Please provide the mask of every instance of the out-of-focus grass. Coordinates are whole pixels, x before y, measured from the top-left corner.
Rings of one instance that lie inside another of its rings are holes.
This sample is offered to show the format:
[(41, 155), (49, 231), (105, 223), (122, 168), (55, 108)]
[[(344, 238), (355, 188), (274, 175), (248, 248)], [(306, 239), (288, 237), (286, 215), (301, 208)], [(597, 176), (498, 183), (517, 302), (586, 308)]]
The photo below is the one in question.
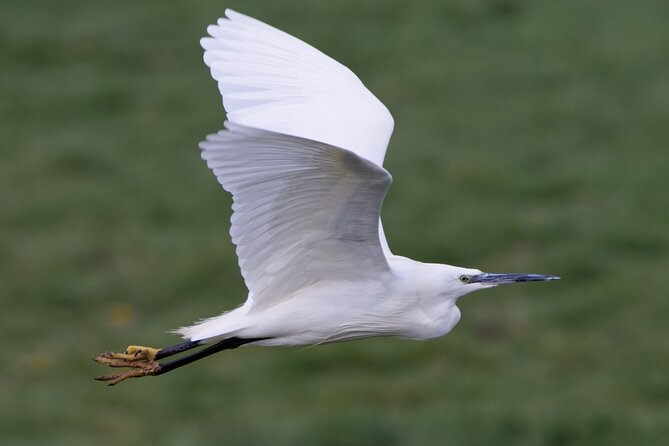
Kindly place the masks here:
[[(0, 389), (0, 444), (379, 444), (525, 444), (530, 445), (663, 444), (669, 436), (669, 221), (668, 178), (669, 43), (667, 2), (525, 1), (520, 0), (277, 2), (137, 2), (31, 1), (5, 0), (0, 15), (0, 328), (3, 340)], [(222, 125), (224, 115), (215, 86), (202, 62), (197, 40), (227, 5), (256, 16), (304, 39), (348, 65), (393, 112), (397, 124), (386, 162), (395, 179), (384, 209), (385, 229), (394, 252), (420, 259), (479, 267), (491, 271), (527, 271), (562, 275), (563, 282), (501, 288), (462, 299), (462, 323), (446, 338), (423, 343), (384, 339), (306, 349), (244, 349), (219, 355), (162, 378), (134, 381), (110, 390), (90, 378), (104, 371), (88, 359), (96, 353), (134, 343), (162, 346), (177, 341), (163, 331), (240, 304), (246, 294), (227, 233), (230, 201), (199, 158), (198, 141)]]

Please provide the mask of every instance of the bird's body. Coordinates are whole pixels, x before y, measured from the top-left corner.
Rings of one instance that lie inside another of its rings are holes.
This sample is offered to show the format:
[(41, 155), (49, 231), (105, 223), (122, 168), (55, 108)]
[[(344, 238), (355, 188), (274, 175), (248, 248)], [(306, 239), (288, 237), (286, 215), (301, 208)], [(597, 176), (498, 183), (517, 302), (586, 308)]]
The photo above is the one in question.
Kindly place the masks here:
[(188, 339), (196, 341), (211, 341), (233, 336), (243, 338), (269, 338), (255, 343), (261, 345), (309, 345), (358, 339), (375, 336), (391, 336), (423, 340), (442, 336), (449, 332), (460, 319), (460, 312), (456, 305), (458, 294), (456, 290), (462, 286), (458, 278), (463, 273), (473, 274), (478, 271), (457, 268), (444, 265), (420, 263), (404, 257), (395, 256), (389, 261), (390, 269), (374, 278), (354, 281), (336, 280), (318, 282), (280, 300), (268, 308), (255, 309), (248, 304), (217, 317), (209, 319), (197, 325), (180, 330)]
[[(200, 144), (202, 155), (224, 189), (234, 196), (230, 233), (237, 248), (240, 268), (250, 295), (241, 307), (177, 331), (187, 342), (161, 350), (131, 346), (126, 353), (109, 353), (98, 356), (97, 361), (113, 366), (127, 366), (135, 369), (122, 375), (109, 375), (101, 378), (114, 384), (128, 377), (160, 374), (220, 350), (245, 345), (309, 345), (379, 336), (392, 336), (415, 339), (429, 339), (447, 334), (460, 320), (457, 299), (473, 291), (503, 283), (552, 280), (557, 277), (526, 274), (487, 274), (475, 269), (435, 264), (425, 264), (391, 253), (380, 220), (381, 205), (393, 178), (382, 165), (395, 122), (387, 109), (349, 69), (300, 40), (252, 18), (227, 9), (226, 16), (207, 29), (211, 37), (202, 39), (205, 61), (218, 84), (228, 119), (224, 129)], [(211, 346), (183, 359), (164, 364), (153, 361), (203, 345)]]

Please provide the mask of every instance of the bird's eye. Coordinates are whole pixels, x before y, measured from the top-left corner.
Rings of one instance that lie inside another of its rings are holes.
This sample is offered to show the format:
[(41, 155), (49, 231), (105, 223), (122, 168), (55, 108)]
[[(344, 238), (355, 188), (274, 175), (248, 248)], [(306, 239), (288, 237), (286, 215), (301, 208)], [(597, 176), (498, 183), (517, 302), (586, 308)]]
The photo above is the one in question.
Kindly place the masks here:
[(466, 275), (461, 275), (459, 278), (460, 282), (463, 282), (461, 283), (465, 284), (469, 283), (470, 279), (470, 276)]

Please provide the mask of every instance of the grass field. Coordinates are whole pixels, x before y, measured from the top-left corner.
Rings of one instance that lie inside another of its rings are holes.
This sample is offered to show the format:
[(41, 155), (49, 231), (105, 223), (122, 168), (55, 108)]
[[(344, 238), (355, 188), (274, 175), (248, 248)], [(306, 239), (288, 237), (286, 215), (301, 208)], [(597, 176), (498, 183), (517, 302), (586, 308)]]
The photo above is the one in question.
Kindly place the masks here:
[[(3, 341), (0, 388), (0, 445), (187, 445), (191, 444), (266, 445), (596, 445), (665, 444), (669, 434), (669, 39), (667, 2), (508, 0), (412, 1), (144, 1), (4, 0), (0, 12), (0, 331)], [(448, 337), (427, 342), (381, 339), (303, 349), (249, 348), (218, 355), (164, 377), (132, 381), (111, 389), (91, 379), (105, 370), (90, 360), (95, 354), (134, 343), (162, 346), (179, 341), (164, 331), (238, 305), (246, 295), (229, 237), (230, 200), (199, 158), (198, 141), (222, 126), (224, 115), (217, 89), (201, 59), (198, 38), (230, 6), (297, 35), (349, 66), (392, 111), (397, 125), (385, 164), (395, 178), (384, 208), (384, 226), (393, 251), (410, 257), (496, 271), (550, 273), (564, 277), (559, 283), (510, 286), (472, 295), (460, 301), (463, 319)]]

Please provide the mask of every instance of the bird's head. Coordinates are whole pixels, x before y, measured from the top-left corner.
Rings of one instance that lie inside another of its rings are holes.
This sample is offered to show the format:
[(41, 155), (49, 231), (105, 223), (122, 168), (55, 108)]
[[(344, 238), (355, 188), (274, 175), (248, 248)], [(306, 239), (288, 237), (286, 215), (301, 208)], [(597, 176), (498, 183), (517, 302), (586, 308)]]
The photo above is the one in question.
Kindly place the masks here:
[(522, 273), (486, 273), (477, 269), (473, 269), (449, 266), (448, 273), (449, 288), (453, 295), (458, 298), (475, 291), (500, 285), (522, 282), (533, 282), (559, 280), (560, 277), (549, 275)]

